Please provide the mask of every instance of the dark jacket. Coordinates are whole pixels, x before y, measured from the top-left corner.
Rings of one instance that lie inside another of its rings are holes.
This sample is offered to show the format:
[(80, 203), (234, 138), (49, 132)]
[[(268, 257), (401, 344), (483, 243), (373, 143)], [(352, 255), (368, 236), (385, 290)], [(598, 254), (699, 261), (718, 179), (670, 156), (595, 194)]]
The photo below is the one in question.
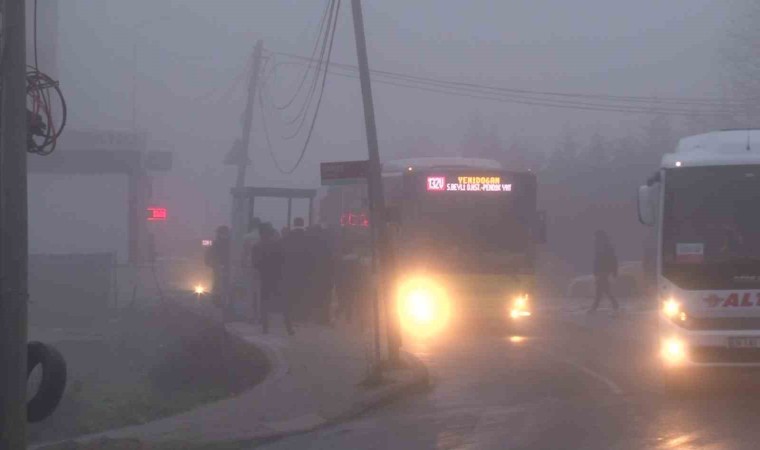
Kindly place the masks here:
[(283, 253), (280, 241), (273, 240), (262, 240), (254, 246), (252, 253), (252, 265), (259, 273), (262, 283), (268, 283), (276, 286), (280, 283), (283, 270)]
[(290, 290), (305, 290), (308, 284), (307, 280), (313, 267), (313, 258), (311, 241), (303, 229), (294, 229), (289, 232), (286, 237), (282, 239), (281, 245), (282, 265), (282, 280), (284, 288)]
[(594, 260), (594, 274), (597, 276), (608, 276), (612, 275), (617, 276), (618, 272), (618, 261), (614, 249), (610, 243), (604, 243), (596, 246)]
[(218, 239), (213, 242), (213, 245), (206, 251), (205, 260), (205, 264), (215, 270), (226, 269), (229, 267), (230, 261), (230, 244), (229, 239)]

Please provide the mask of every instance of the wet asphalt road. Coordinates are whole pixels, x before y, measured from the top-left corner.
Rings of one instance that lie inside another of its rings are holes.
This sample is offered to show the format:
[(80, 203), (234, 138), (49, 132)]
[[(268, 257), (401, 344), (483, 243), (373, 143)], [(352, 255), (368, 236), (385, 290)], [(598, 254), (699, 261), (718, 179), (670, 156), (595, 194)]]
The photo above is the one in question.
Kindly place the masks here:
[(446, 339), (409, 343), (406, 348), (426, 362), (431, 371), (434, 386), (428, 391), (414, 395), (348, 423), (268, 444), (265, 449), (681, 449), (760, 449), (760, 383), (754, 382), (760, 372), (737, 371), (712, 373), (683, 374), (691, 381), (678, 390), (666, 390), (660, 382), (655, 349), (656, 317), (651, 313), (630, 313), (617, 318), (601, 312), (593, 316), (561, 310), (534, 315), (532, 328), (518, 333), (499, 327), (458, 332)]

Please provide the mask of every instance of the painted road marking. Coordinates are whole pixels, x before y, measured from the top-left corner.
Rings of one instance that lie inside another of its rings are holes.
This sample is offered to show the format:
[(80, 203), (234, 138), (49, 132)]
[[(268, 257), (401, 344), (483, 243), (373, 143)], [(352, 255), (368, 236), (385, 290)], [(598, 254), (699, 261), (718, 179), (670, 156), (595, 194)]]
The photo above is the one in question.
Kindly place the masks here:
[(582, 364), (560, 356), (552, 352), (537, 350), (538, 351), (565, 364), (569, 365), (604, 384), (616, 395), (623, 395), (624, 392), (620, 386), (608, 377)]
[(614, 394), (618, 395), (622, 395), (623, 391), (616, 383), (609, 378), (585, 366), (570, 360), (559, 358), (557, 358), (561, 361), (567, 364), (572, 366), (607, 385)]

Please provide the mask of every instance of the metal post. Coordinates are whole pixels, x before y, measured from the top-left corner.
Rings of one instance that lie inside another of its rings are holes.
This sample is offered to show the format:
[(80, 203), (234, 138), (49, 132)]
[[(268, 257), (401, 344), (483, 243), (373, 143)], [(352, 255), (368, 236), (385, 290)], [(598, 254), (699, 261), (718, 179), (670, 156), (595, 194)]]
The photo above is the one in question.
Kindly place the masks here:
[(253, 222), (254, 217), (255, 219), (255, 214), (254, 210), (255, 204), (255, 196), (251, 196), (249, 201), (248, 210), (249, 208), (248, 215), (248, 219), (249, 227)]
[(263, 43), (260, 39), (256, 44), (253, 54), (253, 66), (249, 81), (248, 98), (242, 120), (243, 127), (241, 141), (241, 152), (237, 167), (237, 175), (233, 192), (238, 191), (233, 195), (231, 219), (231, 252), (230, 250), (232, 283), (235, 287), (240, 283), (242, 278), (243, 236), (248, 231), (244, 223), (245, 219), (243, 204), (244, 199), (243, 190), (248, 162), (248, 155), (253, 114), (253, 109), (259, 75), (261, 71), (263, 48)]
[(131, 266), (136, 266), (141, 262), (140, 253), (140, 232), (139, 234), (141, 216), (141, 212), (139, 208), (139, 190), (140, 190), (138, 177), (136, 173), (127, 173), (128, 189), (128, 261)]
[[(365, 118), (366, 133), (369, 157), (369, 185), (371, 222), (376, 238), (376, 252), (378, 256), (379, 268), (378, 272), (380, 295), (389, 307), (388, 334), (388, 356), (391, 364), (399, 363), (400, 336), (397, 318), (390, 294), (393, 277), (393, 257), (386, 230), (384, 195), (383, 191), (379, 151), (369, 68), (361, 4), (361, 0), (352, 0), (352, 9), (361, 86)], [(375, 321), (376, 333), (379, 333), (379, 320), (376, 315)]]
[(313, 197), (309, 197), (308, 216), (309, 225), (310, 226), (314, 225), (313, 220)]
[(287, 211), (287, 226), (289, 229), (292, 225), (292, 198), (288, 196)]
[(27, 291), (28, 248), (27, 207), (27, 132), (26, 101), (25, 0), (5, 0), (2, 4), (2, 30), (4, 45), (0, 70), (0, 79), (3, 88), (0, 109), (0, 224), (0, 450), (26, 449), (26, 413)]

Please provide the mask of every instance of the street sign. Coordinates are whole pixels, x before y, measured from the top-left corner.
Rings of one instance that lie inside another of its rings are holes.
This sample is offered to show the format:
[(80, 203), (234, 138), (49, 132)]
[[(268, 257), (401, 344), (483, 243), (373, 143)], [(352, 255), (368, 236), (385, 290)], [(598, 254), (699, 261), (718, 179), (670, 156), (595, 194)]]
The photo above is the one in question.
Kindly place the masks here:
[(369, 169), (369, 162), (365, 160), (360, 161), (328, 162), (320, 164), (321, 184), (323, 185), (367, 184)]

